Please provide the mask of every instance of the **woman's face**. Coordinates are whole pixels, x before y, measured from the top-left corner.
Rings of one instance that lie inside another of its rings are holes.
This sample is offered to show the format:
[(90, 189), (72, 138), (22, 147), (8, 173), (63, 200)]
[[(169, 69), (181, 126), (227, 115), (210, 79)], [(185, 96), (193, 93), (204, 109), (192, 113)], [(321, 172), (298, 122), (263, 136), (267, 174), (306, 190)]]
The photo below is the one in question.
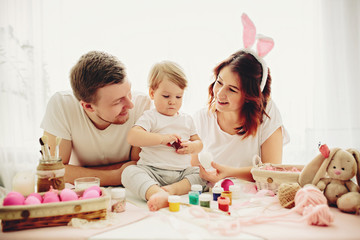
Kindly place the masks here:
[(243, 105), (243, 98), (240, 90), (241, 88), (240, 83), (240, 79), (239, 75), (231, 71), (231, 67), (227, 66), (222, 68), (213, 87), (213, 91), (215, 100), (215, 106), (217, 111), (222, 112), (240, 112)]

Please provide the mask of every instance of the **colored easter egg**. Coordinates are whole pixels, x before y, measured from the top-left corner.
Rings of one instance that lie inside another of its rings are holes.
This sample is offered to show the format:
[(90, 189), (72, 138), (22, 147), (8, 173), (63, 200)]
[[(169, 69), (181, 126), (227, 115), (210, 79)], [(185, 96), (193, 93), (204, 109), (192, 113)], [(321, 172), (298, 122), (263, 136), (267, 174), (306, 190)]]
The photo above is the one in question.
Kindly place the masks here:
[(85, 191), (82, 197), (84, 199), (88, 199), (100, 197), (100, 195), (98, 191), (94, 190), (89, 190), (89, 191), (85, 193)]
[(60, 200), (58, 196), (59, 195), (54, 194), (51, 194), (47, 195), (45, 198), (44, 196), (43, 203), (49, 203), (60, 202)]
[(229, 189), (230, 185), (234, 185), (235, 184), (231, 181), (233, 180), (228, 179), (224, 179), (221, 184), (221, 186), (224, 190), (225, 191), (229, 191)]
[(101, 196), (101, 188), (98, 186), (94, 185), (90, 187), (85, 190), (84, 193), (89, 192), (87, 191), (96, 190)]
[(60, 197), (61, 201), (69, 201), (78, 200), (78, 196), (77, 195), (73, 190), (69, 189), (63, 189), (60, 194)]
[(4, 206), (19, 205), (23, 205), (25, 200), (25, 198), (21, 193), (13, 191), (13, 192), (8, 193), (6, 197), (4, 199), (3, 204)]
[(41, 202), (37, 197), (29, 195), (25, 200), (24, 203), (24, 205), (34, 205), (41, 204)]
[(42, 196), (38, 193), (34, 192), (36, 193), (31, 193), (31, 194), (27, 196), (30, 197), (28, 196), (33, 196), (36, 197), (41, 203), (43, 200)]
[(47, 192), (43, 195), (43, 199), (44, 199), (50, 196), (57, 196), (59, 195), (55, 192), (53, 191), (49, 191)]

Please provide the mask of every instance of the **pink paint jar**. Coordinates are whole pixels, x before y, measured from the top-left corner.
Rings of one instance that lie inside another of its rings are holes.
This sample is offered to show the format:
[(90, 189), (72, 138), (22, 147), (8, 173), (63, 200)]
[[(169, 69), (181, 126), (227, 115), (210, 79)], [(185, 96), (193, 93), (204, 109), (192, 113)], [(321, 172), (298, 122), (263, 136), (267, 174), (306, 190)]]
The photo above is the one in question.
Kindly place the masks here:
[(218, 206), (219, 210), (226, 212), (230, 211), (229, 210), (230, 199), (227, 197), (220, 196), (217, 200), (218, 202)]

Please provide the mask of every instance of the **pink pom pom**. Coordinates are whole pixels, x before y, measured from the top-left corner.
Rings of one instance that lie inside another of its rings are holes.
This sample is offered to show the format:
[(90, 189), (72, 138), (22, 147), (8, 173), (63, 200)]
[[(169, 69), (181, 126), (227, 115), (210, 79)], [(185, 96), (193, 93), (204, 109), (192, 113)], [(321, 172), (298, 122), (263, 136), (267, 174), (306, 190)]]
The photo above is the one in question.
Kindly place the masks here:
[(317, 205), (323, 204), (327, 204), (327, 200), (326, 198), (320, 190), (314, 186), (310, 185), (307, 185), (297, 191), (294, 201), (295, 201), (296, 210), (299, 214), (303, 214), (304, 208), (310, 205), (316, 206)]
[(41, 202), (37, 197), (29, 195), (25, 200), (24, 203), (24, 205), (34, 205), (41, 204)]
[(6, 197), (4, 199), (3, 204), (4, 206), (19, 205), (23, 205), (24, 203), (25, 198), (21, 193), (13, 191), (13, 192), (8, 193)]
[(307, 220), (309, 225), (325, 226), (329, 226), (334, 220), (334, 217), (330, 210), (329, 206), (326, 204), (320, 204), (322, 205), (313, 206), (311, 205), (304, 208), (303, 214), (304, 216)]
[(221, 186), (224, 190), (225, 191), (229, 191), (229, 187), (232, 185), (234, 185), (233, 181), (229, 179), (224, 179), (221, 184)]
[(89, 191), (85, 193), (84, 193), (82, 198), (85, 199), (97, 198), (101, 196), (100, 195), (98, 191), (94, 190), (91, 190)]
[(60, 197), (61, 201), (69, 201), (78, 200), (78, 196), (77, 195), (73, 190), (69, 189), (63, 189), (60, 194)]

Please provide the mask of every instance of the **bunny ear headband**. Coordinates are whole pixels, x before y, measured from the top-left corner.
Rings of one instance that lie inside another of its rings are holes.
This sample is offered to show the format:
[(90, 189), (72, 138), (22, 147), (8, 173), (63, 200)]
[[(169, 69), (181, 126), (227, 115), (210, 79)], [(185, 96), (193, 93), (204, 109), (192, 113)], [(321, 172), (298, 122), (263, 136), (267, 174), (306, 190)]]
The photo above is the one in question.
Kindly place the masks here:
[[(251, 54), (261, 63), (263, 70), (263, 74), (260, 86), (261, 92), (262, 92), (265, 86), (267, 80), (268, 74), (268, 69), (266, 63), (263, 59), (263, 57), (269, 53), (272, 49), (274, 46), (274, 42), (272, 38), (261, 35), (256, 35), (256, 28), (254, 24), (248, 16), (244, 13), (243, 13), (241, 19), (242, 17), (243, 31), (243, 35), (244, 51)], [(251, 48), (255, 42), (256, 38), (257, 40), (256, 52), (254, 52)]]

